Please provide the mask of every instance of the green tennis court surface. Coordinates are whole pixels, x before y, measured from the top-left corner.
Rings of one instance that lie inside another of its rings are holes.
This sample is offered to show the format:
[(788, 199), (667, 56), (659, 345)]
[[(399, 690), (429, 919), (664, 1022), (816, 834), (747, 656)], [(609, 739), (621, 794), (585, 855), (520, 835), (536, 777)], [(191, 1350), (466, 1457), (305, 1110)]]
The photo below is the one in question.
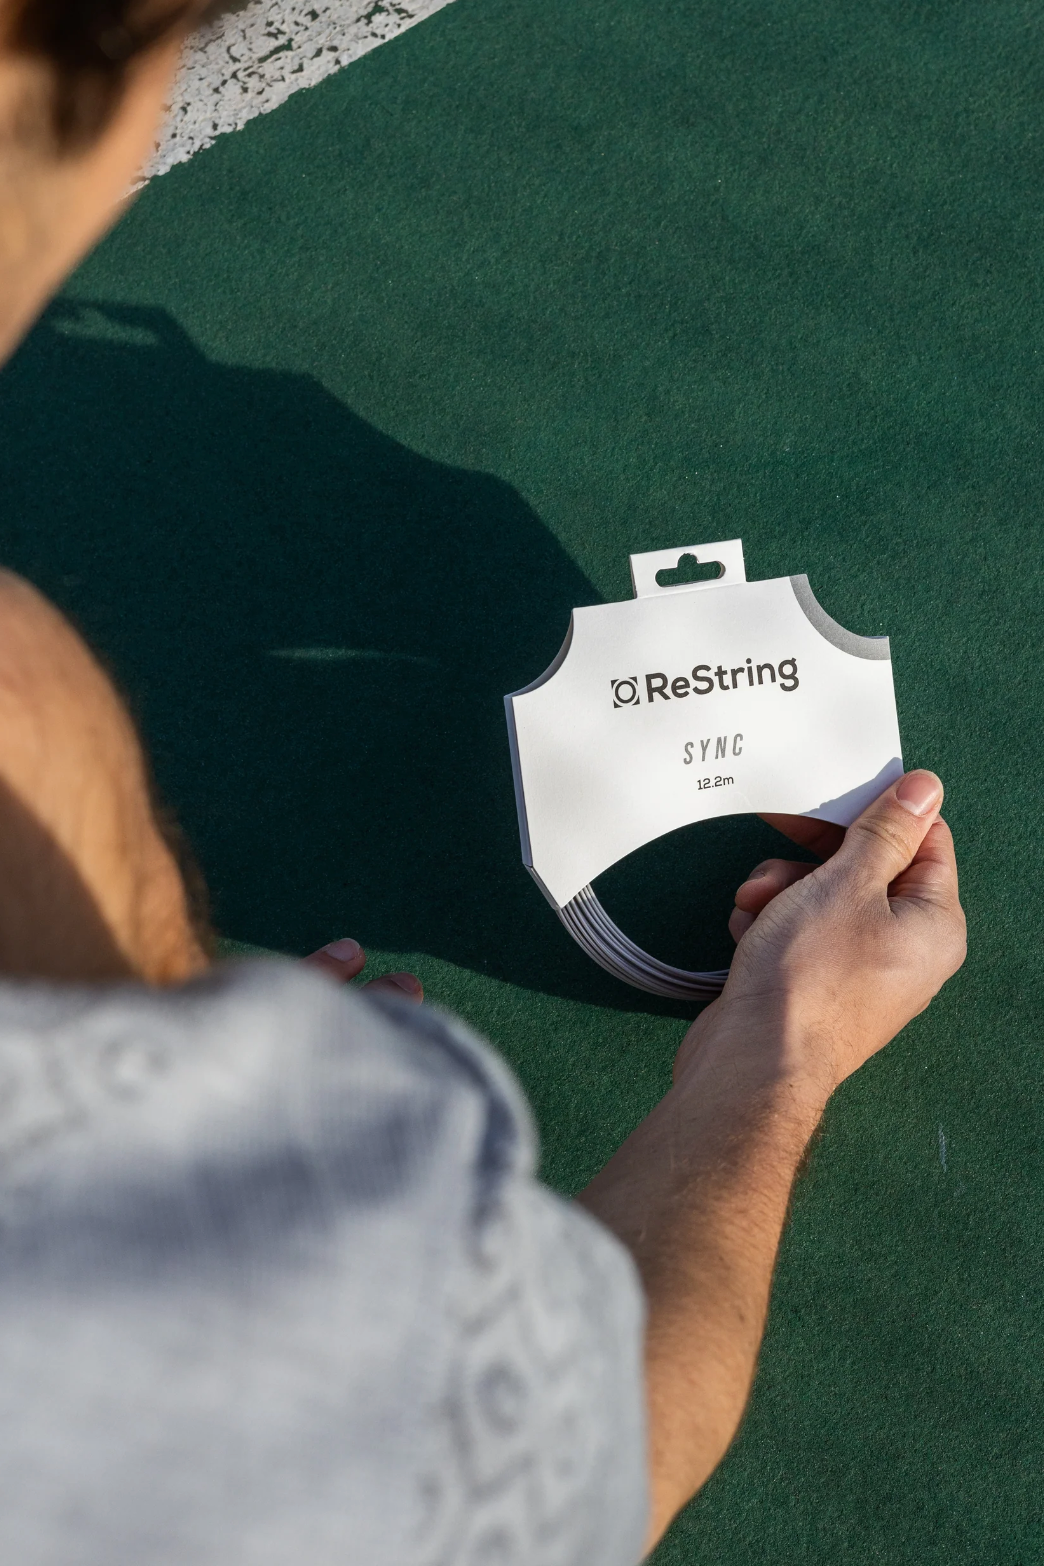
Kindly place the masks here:
[[(628, 3), (618, 0), (461, 0), (158, 181), (80, 272), (0, 381), (0, 554), (69, 609), (117, 671), (143, 724), (161, 788), (196, 846), (226, 938), (294, 953), (354, 933), (384, 968), (405, 965), (507, 1053), (536, 1105), (549, 1180), (576, 1189), (664, 1089), (682, 1013), (617, 986), (576, 951), (520, 865), (501, 697), (541, 672), (559, 646), (573, 605), (628, 595), (627, 552), (742, 535), (751, 578), (806, 571), (826, 611), (856, 632), (890, 632), (907, 764), (933, 765), (947, 782), (971, 929), (969, 964), (929, 1011), (837, 1097), (797, 1194), (752, 1408), (731, 1455), (658, 1552), (658, 1563), (1028, 1563), (1041, 1560), (1044, 1176), (1041, 1048), (1041, 566), (1044, 173), (1040, 157), (1044, 57), (1039, 10), (1024, 3)], [(660, 956), (707, 968), (726, 960), (730, 891), (774, 838), (750, 822), (701, 828), (650, 848), (598, 883), (608, 911)]]

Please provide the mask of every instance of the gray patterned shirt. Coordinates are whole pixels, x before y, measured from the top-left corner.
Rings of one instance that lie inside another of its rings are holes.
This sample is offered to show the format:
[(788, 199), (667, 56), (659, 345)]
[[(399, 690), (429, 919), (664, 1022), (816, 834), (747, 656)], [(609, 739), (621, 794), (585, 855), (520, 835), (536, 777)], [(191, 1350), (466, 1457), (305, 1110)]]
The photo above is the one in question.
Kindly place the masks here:
[(433, 1011), (368, 999), (286, 962), (228, 965), (178, 991), (0, 984), (0, 1561), (25, 1566), (619, 1566), (639, 1560), (647, 1510), (642, 1402), (640, 1294), (629, 1258), (607, 1231), (535, 1182), (532, 1124), (508, 1070), (463, 1027)]

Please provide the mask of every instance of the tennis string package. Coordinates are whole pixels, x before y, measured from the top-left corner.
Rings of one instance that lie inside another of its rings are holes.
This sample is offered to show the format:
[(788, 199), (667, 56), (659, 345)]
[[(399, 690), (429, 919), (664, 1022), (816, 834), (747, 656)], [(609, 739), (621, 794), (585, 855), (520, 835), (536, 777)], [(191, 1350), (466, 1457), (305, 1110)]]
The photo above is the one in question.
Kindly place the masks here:
[[(690, 972), (669, 965), (640, 949), (611, 921), (591, 886), (597, 875), (640, 847), (684, 825), (725, 815), (753, 812), (800, 814), (846, 826), (903, 771), (888, 638), (853, 635), (828, 616), (814, 597), (805, 574), (747, 582), (741, 540), (630, 555), (633, 599), (574, 609), (563, 645), (546, 671), (531, 684), (505, 698), (523, 861), (570, 934), (596, 963), (628, 984), (663, 997), (687, 999), (712, 995), (723, 986), (727, 972)], [(717, 578), (680, 585), (659, 585), (686, 555), (720, 568)]]

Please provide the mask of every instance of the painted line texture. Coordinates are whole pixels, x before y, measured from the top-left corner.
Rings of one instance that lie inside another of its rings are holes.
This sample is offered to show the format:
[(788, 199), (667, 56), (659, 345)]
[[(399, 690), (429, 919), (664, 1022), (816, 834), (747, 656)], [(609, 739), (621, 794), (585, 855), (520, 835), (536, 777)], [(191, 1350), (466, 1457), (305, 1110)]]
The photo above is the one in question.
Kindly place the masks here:
[(252, 118), (275, 109), (296, 92), (313, 85), (447, 5), (451, 0), (250, 0), (243, 8), (226, 13), (197, 31), (186, 44), (163, 131), (141, 176), (141, 184), (193, 156), (221, 135), (239, 129)]

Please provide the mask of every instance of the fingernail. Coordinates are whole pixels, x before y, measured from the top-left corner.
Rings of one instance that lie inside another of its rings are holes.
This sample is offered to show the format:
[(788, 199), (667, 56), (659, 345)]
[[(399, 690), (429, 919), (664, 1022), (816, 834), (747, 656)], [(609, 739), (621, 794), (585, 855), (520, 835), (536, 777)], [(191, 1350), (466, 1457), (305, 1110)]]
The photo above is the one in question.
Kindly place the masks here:
[(361, 949), (360, 944), (352, 938), (343, 938), (327, 944), (321, 949), (327, 954), (339, 961), (350, 961), (355, 959), (360, 955)]
[(896, 790), (895, 798), (905, 809), (916, 816), (921, 816), (927, 813), (939, 803), (943, 792), (940, 780), (931, 772), (919, 770), (911, 773), (902, 779)]
[(386, 976), (390, 981), (409, 995), (416, 995), (421, 991), (422, 987), (420, 983), (413, 975), (406, 973), (394, 973)]

